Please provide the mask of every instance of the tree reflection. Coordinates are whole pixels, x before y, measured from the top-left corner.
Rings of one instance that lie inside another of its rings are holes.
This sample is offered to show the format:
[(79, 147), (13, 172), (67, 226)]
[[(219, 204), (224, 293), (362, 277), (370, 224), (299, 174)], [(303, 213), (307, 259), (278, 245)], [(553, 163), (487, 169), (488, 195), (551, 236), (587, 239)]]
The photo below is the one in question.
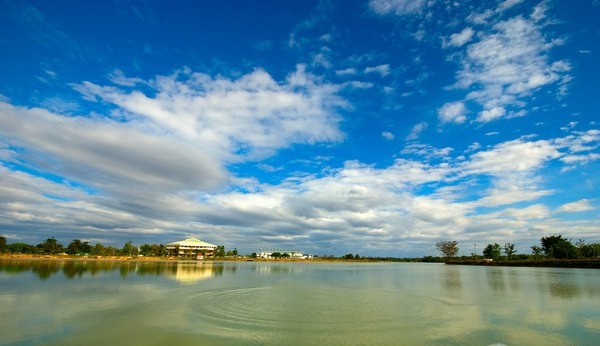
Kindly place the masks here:
[(178, 262), (158, 261), (154, 262), (132, 261), (109, 261), (87, 260), (0, 260), (0, 272), (19, 274), (29, 272), (36, 274), (40, 280), (45, 280), (62, 271), (65, 278), (70, 279), (80, 278), (86, 275), (95, 276), (101, 273), (117, 271), (124, 280), (132, 274), (139, 276), (161, 276), (172, 277), (179, 281), (195, 281), (217, 276), (222, 276), (225, 268), (235, 275), (236, 265), (226, 266), (222, 263), (218, 262)]

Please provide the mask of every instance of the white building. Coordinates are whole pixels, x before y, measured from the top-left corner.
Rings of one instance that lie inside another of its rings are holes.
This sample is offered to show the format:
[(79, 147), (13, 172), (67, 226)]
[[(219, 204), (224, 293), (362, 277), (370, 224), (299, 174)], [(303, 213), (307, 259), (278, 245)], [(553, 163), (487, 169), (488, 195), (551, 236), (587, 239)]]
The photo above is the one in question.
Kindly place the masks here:
[(271, 259), (273, 253), (278, 253), (281, 255), (285, 254), (289, 255), (289, 258), (296, 259), (312, 259), (313, 255), (305, 255), (300, 251), (296, 250), (280, 249), (262, 249), (258, 252), (257, 253), (257, 257), (260, 258)]
[(166, 246), (167, 251), (169, 256), (198, 257), (196, 256), (204, 254), (205, 257), (211, 257), (218, 245), (211, 244), (200, 240), (196, 238), (189, 238), (184, 240), (170, 243), (169, 242)]

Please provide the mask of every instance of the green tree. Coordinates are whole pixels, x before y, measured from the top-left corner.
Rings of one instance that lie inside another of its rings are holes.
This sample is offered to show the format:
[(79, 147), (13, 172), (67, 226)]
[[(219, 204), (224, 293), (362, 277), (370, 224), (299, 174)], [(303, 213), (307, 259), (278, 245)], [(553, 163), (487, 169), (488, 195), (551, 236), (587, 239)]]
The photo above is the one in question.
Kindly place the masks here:
[(133, 244), (131, 240), (130, 240), (126, 242), (121, 250), (121, 256), (133, 256), (137, 255), (138, 251), (138, 249), (137, 248), (133, 246)]
[(67, 245), (66, 253), (71, 255), (90, 254), (92, 251), (92, 246), (87, 242), (83, 242), (79, 239), (75, 239), (70, 242), (68, 246)]
[(543, 249), (541, 247), (537, 246), (531, 246), (533, 256), (536, 257), (536, 258), (541, 256), (543, 252)]
[(577, 257), (577, 248), (572, 244), (570, 240), (562, 237), (562, 235), (553, 235), (549, 236), (541, 237), (541, 247), (543, 250), (547, 257), (559, 259), (568, 259)]
[(590, 244), (585, 242), (584, 240), (580, 239), (576, 244), (578, 255), (578, 257), (585, 258), (594, 258), (600, 256), (600, 244), (596, 243)]
[(1, 236), (0, 237), (0, 253), (3, 253), (8, 252), (7, 242), (5, 237)]
[(37, 248), (29, 244), (23, 243), (12, 243), (7, 246), (8, 249), (10, 253), (31, 254), (37, 253), (36, 252)]
[(51, 255), (57, 254), (63, 252), (63, 246), (53, 237), (49, 238), (44, 242), (38, 245), (37, 246), (40, 251), (41, 252), (45, 254), (53, 254)]
[(279, 252), (273, 252), (272, 254), (271, 252), (271, 257), (274, 258), (278, 258), (282, 257), (282, 254)]
[(483, 254), (486, 258), (493, 259), (498, 259), (501, 255), (501, 248), (500, 244), (496, 243), (492, 244), (488, 244), (485, 249), (484, 247)]
[(513, 255), (516, 253), (515, 248), (514, 250), (515, 244), (509, 242), (504, 245), (504, 252), (509, 260), (511, 260)]
[(214, 250), (213, 255), (215, 257), (224, 257), (226, 253), (225, 252), (225, 247), (222, 245), (220, 245)]
[(150, 244), (142, 244), (139, 248), (139, 254), (145, 256), (152, 256), (154, 255), (152, 247)]
[(349, 253), (343, 256), (343, 258), (347, 260), (349, 260), (354, 259), (354, 255), (351, 253)]
[(442, 253), (444, 257), (449, 258), (456, 256), (459, 250), (458, 243), (457, 241), (441, 241), (435, 244), (436, 248)]
[(106, 256), (106, 250), (107, 248), (103, 245), (99, 243), (97, 243), (91, 250), (90, 254), (97, 256)]

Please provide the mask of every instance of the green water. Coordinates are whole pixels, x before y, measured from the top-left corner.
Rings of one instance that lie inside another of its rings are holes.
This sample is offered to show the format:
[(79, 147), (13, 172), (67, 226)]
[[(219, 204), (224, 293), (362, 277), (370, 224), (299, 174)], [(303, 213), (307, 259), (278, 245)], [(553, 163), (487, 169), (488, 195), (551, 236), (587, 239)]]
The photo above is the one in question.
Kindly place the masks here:
[(507, 345), (564, 345), (593, 346), (600, 340), (600, 269), (527, 268), (448, 266), (442, 264), (360, 263), (170, 262), (76, 262), (0, 260), (0, 345), (7, 345), (368, 345), (490, 345), (498, 342)]

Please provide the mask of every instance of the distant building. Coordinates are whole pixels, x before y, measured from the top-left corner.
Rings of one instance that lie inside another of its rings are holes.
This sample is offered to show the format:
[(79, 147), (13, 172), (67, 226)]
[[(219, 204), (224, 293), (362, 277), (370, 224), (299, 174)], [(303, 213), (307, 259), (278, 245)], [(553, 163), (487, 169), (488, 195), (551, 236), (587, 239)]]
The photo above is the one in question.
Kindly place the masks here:
[(281, 249), (262, 249), (258, 252), (257, 253), (257, 257), (260, 258), (270, 259), (273, 258), (272, 254), (277, 253), (281, 255), (285, 254), (289, 255), (289, 258), (296, 259), (311, 259), (314, 257), (311, 255), (304, 255), (301, 251), (297, 250)]
[(189, 238), (184, 240), (170, 243), (166, 245), (167, 252), (169, 256), (178, 256), (196, 258), (200, 255), (204, 254), (203, 258), (204, 257), (212, 257), (217, 245), (211, 244), (200, 240), (196, 238)]

